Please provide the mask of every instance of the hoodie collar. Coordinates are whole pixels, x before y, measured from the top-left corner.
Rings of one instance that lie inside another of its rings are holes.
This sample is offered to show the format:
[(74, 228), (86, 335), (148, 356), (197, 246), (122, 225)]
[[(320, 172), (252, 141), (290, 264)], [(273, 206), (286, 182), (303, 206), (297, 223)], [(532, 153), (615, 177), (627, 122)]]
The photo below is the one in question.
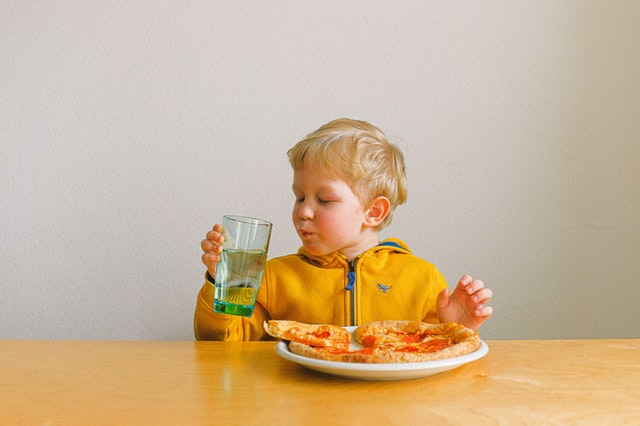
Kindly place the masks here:
[[(328, 254), (319, 256), (309, 253), (304, 247), (300, 247), (297, 254), (311, 263), (321, 267), (329, 267), (347, 264), (347, 261), (345, 256), (338, 252)], [(394, 251), (404, 253), (411, 253), (411, 251), (403, 241), (393, 238), (389, 238), (382, 241), (377, 245), (362, 253), (358, 258), (361, 258), (368, 254), (373, 254), (383, 250)]]

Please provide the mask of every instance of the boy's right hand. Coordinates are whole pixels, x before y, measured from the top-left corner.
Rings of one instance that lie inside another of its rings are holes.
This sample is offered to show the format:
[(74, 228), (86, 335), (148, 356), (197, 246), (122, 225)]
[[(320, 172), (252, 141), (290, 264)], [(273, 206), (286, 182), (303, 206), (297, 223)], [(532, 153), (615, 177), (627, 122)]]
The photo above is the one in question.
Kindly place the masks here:
[(216, 275), (216, 266), (220, 259), (223, 248), (222, 245), (224, 238), (221, 232), (222, 228), (221, 224), (215, 224), (211, 230), (207, 232), (206, 237), (201, 243), (201, 247), (204, 253), (201, 258), (209, 273), (209, 274), (214, 279)]

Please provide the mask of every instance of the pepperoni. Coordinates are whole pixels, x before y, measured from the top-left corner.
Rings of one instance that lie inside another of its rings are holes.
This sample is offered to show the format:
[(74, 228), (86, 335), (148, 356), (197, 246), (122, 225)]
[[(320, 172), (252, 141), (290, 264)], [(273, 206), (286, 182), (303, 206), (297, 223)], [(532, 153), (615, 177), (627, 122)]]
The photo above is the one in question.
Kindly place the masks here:
[(404, 347), (397, 348), (396, 351), (399, 352), (404, 352), (413, 353), (420, 352), (419, 347), (415, 346), (402, 346)]
[(448, 347), (449, 343), (448, 339), (434, 339), (421, 343), (420, 346), (422, 348), (427, 352), (435, 352)]
[(360, 343), (361, 343), (361, 345), (367, 348), (371, 348), (375, 345), (376, 339), (376, 337), (372, 335), (368, 335), (363, 337)]
[(331, 333), (328, 331), (323, 331), (325, 332), (320, 332), (314, 333), (314, 336), (319, 338), (323, 339), (327, 338), (331, 336)]
[(433, 339), (414, 345), (402, 346), (395, 349), (399, 352), (416, 353), (426, 353), (435, 352), (446, 348), (450, 345), (448, 339)]
[(406, 343), (413, 343), (417, 342), (422, 339), (422, 336), (417, 334), (408, 334), (403, 337), (403, 341)]

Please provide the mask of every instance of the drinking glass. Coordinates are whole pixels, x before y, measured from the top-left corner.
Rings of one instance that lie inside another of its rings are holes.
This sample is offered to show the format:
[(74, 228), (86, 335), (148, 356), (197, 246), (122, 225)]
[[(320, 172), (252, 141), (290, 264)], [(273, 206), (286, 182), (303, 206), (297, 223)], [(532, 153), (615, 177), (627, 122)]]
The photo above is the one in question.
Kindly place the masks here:
[(247, 317), (252, 317), (258, 290), (263, 276), (271, 234), (272, 224), (264, 220), (244, 216), (226, 215), (222, 221), (222, 233), (224, 237), (223, 248), (221, 258), (216, 267), (214, 306), (214, 312)]

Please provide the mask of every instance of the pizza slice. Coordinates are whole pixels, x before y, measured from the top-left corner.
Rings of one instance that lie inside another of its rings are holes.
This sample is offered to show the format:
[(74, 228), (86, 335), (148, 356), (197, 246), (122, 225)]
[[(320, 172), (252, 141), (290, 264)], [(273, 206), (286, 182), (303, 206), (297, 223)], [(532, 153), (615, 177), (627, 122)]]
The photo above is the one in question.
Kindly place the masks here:
[(477, 331), (468, 328), (458, 323), (450, 322), (435, 324), (416, 321), (375, 321), (357, 328), (354, 332), (354, 339), (365, 347), (371, 347), (377, 349), (379, 353), (386, 353), (380, 357), (388, 360), (382, 362), (419, 362), (456, 357), (473, 352), (480, 346), (480, 339)]
[(339, 326), (328, 324), (307, 324), (295, 321), (285, 320), (269, 320), (264, 323), (264, 328), (267, 333), (273, 337), (303, 344), (313, 347), (328, 348), (332, 348), (338, 350), (348, 350), (351, 339), (351, 334), (345, 329)]

